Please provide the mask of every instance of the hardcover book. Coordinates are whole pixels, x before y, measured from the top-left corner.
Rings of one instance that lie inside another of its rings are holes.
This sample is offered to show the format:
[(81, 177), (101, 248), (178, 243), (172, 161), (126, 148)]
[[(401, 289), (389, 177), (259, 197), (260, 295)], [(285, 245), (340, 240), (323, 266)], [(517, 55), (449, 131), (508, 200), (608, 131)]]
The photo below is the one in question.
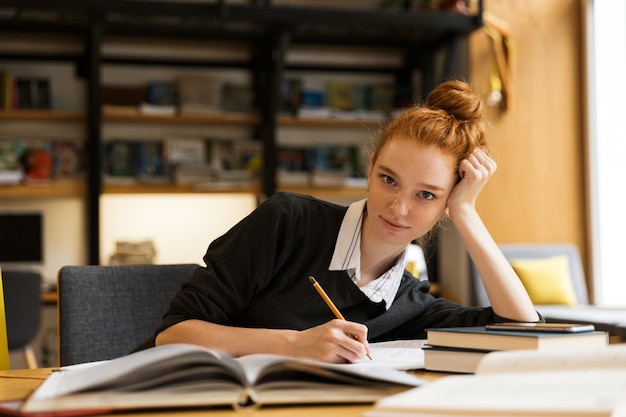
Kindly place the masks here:
[(474, 373), (483, 357), (493, 351), (487, 350), (454, 348), (438, 346), (423, 346), (424, 355), (425, 369), (431, 371), (458, 373)]
[(427, 345), (470, 349), (497, 350), (542, 349), (559, 349), (567, 347), (599, 347), (608, 345), (608, 333), (599, 331), (595, 331), (580, 333), (564, 333), (529, 331), (515, 331), (487, 330), (483, 325), (473, 327), (435, 328), (427, 330)]

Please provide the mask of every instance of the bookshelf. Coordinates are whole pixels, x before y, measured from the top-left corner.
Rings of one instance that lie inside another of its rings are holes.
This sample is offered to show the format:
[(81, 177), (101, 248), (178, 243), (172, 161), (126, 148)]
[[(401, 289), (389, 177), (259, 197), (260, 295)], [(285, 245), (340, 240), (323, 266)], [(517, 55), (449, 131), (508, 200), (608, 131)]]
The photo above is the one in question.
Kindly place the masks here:
[(62, 180), (56, 181), (43, 185), (0, 185), (0, 198), (17, 198), (22, 199), (27, 198), (31, 199), (38, 198), (52, 198), (75, 197), (85, 197), (86, 186), (83, 180)]
[[(313, 2), (305, 6), (274, 5), (270, 2), (235, 2), (147, 1), (112, 0), (102, 3), (86, 2), (69, 5), (66, 1), (46, 0), (6, 0), (3, 6), (8, 12), (0, 16), (0, 31), (10, 37), (25, 37), (32, 41), (58, 37), (72, 44), (55, 55), (44, 49), (35, 51), (0, 48), (0, 61), (17, 60), (33, 66), (32, 61), (69, 63), (75, 67), (76, 76), (84, 82), (84, 105), (76, 110), (26, 111), (0, 111), (0, 120), (80, 124), (85, 132), (87, 168), (86, 180), (73, 184), (52, 184), (42, 195), (51, 197), (69, 194), (82, 196), (86, 199), (88, 232), (87, 242), (89, 263), (99, 264), (99, 198), (104, 193), (124, 194), (208, 192), (246, 192), (268, 197), (280, 189), (346, 199), (365, 197), (365, 189), (322, 187), (281, 186), (276, 179), (277, 153), (281, 144), (289, 143), (287, 131), (312, 131), (311, 136), (327, 138), (349, 136), (367, 138), (367, 133), (378, 128), (385, 120), (304, 118), (281, 114), (280, 91), (282, 81), (288, 77), (312, 74), (322, 77), (338, 74), (348, 78), (355, 74), (384, 74), (396, 85), (408, 86), (412, 96), (423, 96), (443, 78), (457, 75), (457, 61), (463, 57), (464, 43), (468, 35), (482, 25), (482, 0), (473, 4), (468, 16), (440, 10), (408, 10), (409, 2), (397, 9), (318, 7)], [(141, 184), (137, 185), (105, 184), (103, 180), (102, 145), (107, 139), (109, 126), (123, 126), (129, 129), (244, 129), (249, 137), (262, 143), (263, 170), (259, 183), (246, 188), (196, 190), (188, 185)], [(181, 67), (190, 70), (240, 71), (249, 77), (255, 100), (254, 111), (249, 114), (188, 115), (165, 116), (125, 114), (102, 110), (102, 86), (106, 84), (106, 71), (112, 67), (157, 68)], [(397, 59), (391, 62), (347, 62), (318, 59), (318, 52), (337, 48), (364, 49), (381, 52), (393, 51)], [(201, 55), (162, 57), (161, 50), (183, 49), (189, 44), (225, 45), (232, 55), (209, 57)], [(119, 52), (126, 41), (143, 46), (138, 54)], [(19, 186), (14, 190), (0, 189), (0, 196), (36, 192)]]
[(85, 114), (83, 112), (75, 111), (49, 110), (0, 110), (0, 120), (7, 121), (15, 120), (28, 121), (41, 121), (64, 122), (70, 121), (77, 122), (84, 122), (85, 118)]

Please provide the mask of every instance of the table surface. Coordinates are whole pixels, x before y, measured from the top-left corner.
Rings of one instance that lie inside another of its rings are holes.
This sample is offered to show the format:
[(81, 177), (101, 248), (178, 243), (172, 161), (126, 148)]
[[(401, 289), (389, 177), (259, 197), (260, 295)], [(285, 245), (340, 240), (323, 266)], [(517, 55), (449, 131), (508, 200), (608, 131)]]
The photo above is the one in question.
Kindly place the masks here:
[[(300, 417), (317, 417), (321, 416), (330, 417), (338, 416), (345, 417), (357, 416), (362, 417), (365, 411), (372, 409), (372, 404), (363, 404), (353, 405), (316, 405), (267, 407), (244, 412), (246, 417), (268, 416), (277, 417), (292, 417), (296, 414)], [(25, 398), (48, 377), (54, 368), (42, 368), (38, 369), (28, 369), (0, 371), (0, 401), (20, 400)], [(207, 417), (207, 409), (198, 410), (165, 410), (157, 412), (151, 410), (144, 413), (139, 412), (125, 413), (114, 413), (115, 417), (136, 417), (160, 415), (165, 416), (200, 416)], [(215, 417), (242, 415), (242, 413), (228, 408), (211, 409), (210, 416)], [(415, 375), (429, 381), (439, 378), (446, 374), (426, 371), (415, 371)]]

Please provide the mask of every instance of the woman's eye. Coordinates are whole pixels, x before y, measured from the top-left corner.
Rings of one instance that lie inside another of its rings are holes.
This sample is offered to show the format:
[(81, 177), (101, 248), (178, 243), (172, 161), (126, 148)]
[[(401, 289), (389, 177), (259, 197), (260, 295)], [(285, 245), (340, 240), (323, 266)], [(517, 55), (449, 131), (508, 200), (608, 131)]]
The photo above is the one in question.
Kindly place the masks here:
[(435, 198), (435, 196), (433, 193), (426, 191), (422, 191), (418, 193), (420, 197), (427, 200), (431, 200)]
[(387, 184), (391, 184), (391, 185), (395, 184), (395, 180), (391, 177), (388, 175), (382, 174), (381, 177), (382, 181)]

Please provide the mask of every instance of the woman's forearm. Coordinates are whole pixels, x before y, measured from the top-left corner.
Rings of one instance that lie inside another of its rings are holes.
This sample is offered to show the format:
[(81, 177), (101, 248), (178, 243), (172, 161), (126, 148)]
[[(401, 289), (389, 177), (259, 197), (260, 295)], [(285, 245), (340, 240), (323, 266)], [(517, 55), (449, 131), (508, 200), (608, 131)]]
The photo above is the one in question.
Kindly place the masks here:
[(224, 351), (234, 356), (239, 356), (256, 353), (288, 354), (287, 343), (290, 334), (295, 331), (287, 330), (245, 328), (226, 326), (199, 320), (187, 320), (169, 327), (157, 335), (155, 343), (159, 345), (178, 343), (188, 343), (195, 344)]
[(538, 321), (539, 317), (523, 285), (489, 233), (476, 211), (471, 208), (458, 214), (455, 219), (455, 225), (481, 277), (494, 312), (500, 316), (519, 321)]

